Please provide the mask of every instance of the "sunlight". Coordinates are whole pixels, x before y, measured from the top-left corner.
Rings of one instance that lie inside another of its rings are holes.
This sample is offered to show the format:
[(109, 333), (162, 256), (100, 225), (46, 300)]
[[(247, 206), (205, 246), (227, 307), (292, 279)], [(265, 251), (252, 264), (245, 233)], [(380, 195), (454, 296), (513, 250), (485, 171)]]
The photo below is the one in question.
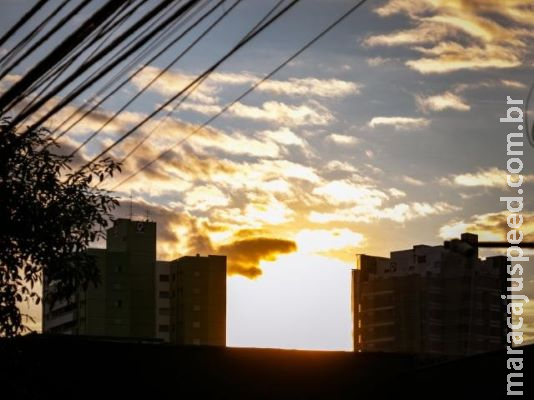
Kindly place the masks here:
[(237, 347), (261, 347), (295, 349), (334, 350), (352, 350), (350, 302), (350, 266), (339, 261), (320, 256), (298, 253), (282, 256), (275, 262), (262, 262), (263, 275), (254, 280), (236, 276), (228, 277), (227, 310), (227, 345)]

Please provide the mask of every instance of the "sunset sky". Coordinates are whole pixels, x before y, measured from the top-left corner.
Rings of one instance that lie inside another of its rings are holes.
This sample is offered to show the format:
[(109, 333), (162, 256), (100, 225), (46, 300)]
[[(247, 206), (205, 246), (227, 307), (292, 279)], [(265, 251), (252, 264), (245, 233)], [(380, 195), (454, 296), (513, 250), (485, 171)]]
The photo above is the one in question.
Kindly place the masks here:
[[(465, 231), (479, 233), (482, 240), (505, 240), (507, 212), (498, 197), (515, 194), (506, 184), (506, 135), (512, 128), (498, 121), (506, 112), (506, 96), (523, 100), (534, 77), (534, 0), (371, 0), (321, 40), (211, 124), (117, 190), (124, 201), (116, 216), (127, 217), (132, 193), (134, 216), (158, 222), (158, 257), (164, 261), (195, 253), (228, 255), (228, 346), (351, 350), (350, 269), (354, 267), (356, 253), (383, 255), (418, 244), (436, 245)], [(106, 187), (111, 187), (192, 131), (279, 64), (356, 2), (345, 0), (304, 0), (222, 65), (166, 120), (162, 114), (118, 146), (113, 154), (120, 159), (156, 126), (154, 134), (128, 159), (119, 178)], [(224, 55), (277, 1), (246, 0), (238, 5), (205, 39), (85, 148), (82, 157), (89, 159)], [(79, 125), (61, 141), (66, 150), (78, 144), (156, 74), (211, 21), (205, 21), (181, 46), (142, 71), (125, 89)], [(534, 241), (534, 185), (533, 150), (525, 140), (524, 230)], [(32, 1), (2, 1), (0, 19), (2, 31), (31, 7)], [(525, 269), (525, 293), (534, 298), (534, 262)], [(50, 121), (53, 128), (72, 111), (71, 107)], [(38, 57), (23, 63), (16, 72), (21, 75)], [(534, 327), (534, 301), (527, 306)]]

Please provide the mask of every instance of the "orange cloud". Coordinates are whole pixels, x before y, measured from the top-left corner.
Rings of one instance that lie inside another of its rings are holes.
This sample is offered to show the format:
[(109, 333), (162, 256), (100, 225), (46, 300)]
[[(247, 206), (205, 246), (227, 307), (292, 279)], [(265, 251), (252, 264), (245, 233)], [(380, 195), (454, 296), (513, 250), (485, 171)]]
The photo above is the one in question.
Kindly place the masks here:
[[(478, 234), (481, 240), (496, 241), (506, 241), (506, 235), (510, 228), (507, 224), (507, 218), (510, 213), (506, 211), (497, 212), (475, 215), (467, 219), (454, 220), (441, 227), (439, 233), (440, 237), (447, 239), (459, 237), (462, 232), (470, 232)], [(520, 229), (524, 234), (524, 241), (530, 241), (534, 240), (534, 213), (523, 213), (524, 222)]]
[(297, 251), (296, 243), (292, 241), (283, 239), (263, 237), (253, 237), (245, 239), (239, 239), (227, 244), (222, 245), (217, 248), (218, 253), (227, 255), (228, 269), (228, 274), (239, 274), (251, 278), (257, 278), (262, 272), (259, 265), (261, 260), (270, 261), (275, 261), (280, 254), (285, 254)]
[(425, 97), (420, 95), (416, 96), (416, 102), (418, 106), (423, 112), (434, 111), (443, 111), (447, 109), (451, 109), (459, 111), (469, 111), (471, 107), (466, 101), (457, 95), (448, 91), (441, 94)]
[(446, 73), (464, 69), (509, 68), (522, 65), (527, 58), (528, 52), (528, 42), (532, 37), (532, 26), (534, 22), (534, 5), (533, 1), (513, 0), (391, 0), (374, 9), (380, 17), (388, 17), (398, 14), (408, 15), (412, 26), (391, 33), (369, 36), (363, 42), (369, 46), (408, 46), (412, 49), (421, 53), (423, 57), (406, 61), (407, 66), (423, 74)]

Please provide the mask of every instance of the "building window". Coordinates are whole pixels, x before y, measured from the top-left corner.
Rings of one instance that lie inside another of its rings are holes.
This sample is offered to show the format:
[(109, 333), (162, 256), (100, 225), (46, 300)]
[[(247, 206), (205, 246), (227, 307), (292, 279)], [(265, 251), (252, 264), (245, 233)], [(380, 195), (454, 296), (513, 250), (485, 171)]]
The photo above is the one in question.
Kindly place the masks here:
[(115, 308), (122, 308), (122, 300), (117, 300), (114, 302)]
[(115, 268), (115, 272), (119, 273), (122, 272), (122, 266), (120, 265), (116, 265)]
[(419, 255), (421, 256), (417, 256), (417, 263), (426, 263), (426, 256), (424, 255)]
[(194, 271), (193, 275), (195, 276), (193, 277), (200, 277), (200, 272), (198, 271)]
[(159, 277), (159, 281), (162, 282), (168, 282), (169, 280), (169, 275), (167, 274), (160, 274)]
[(163, 299), (167, 299), (170, 298), (170, 294), (169, 291), (159, 291), (159, 298)]
[(200, 328), (200, 322), (196, 321), (194, 321), (192, 325), (193, 325), (193, 328)]
[(193, 307), (193, 311), (200, 311), (201, 308), (200, 305), (194, 305)]
[(160, 332), (169, 332), (169, 325), (164, 324), (160, 324), (158, 328)]
[(170, 315), (170, 308), (166, 307), (160, 307), (159, 310), (159, 315), (165, 315), (163, 316)]
[(193, 344), (196, 345), (200, 345), (200, 339), (196, 338), (193, 339)]
[(200, 293), (200, 289), (198, 288), (193, 288), (193, 293), (195, 294), (199, 294)]

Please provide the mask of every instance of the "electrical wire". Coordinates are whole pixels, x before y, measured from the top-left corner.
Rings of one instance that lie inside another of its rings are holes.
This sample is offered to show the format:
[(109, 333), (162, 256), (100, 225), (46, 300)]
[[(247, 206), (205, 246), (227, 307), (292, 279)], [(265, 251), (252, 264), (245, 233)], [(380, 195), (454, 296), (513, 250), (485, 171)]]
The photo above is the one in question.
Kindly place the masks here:
[[(91, 103), (104, 93), (109, 88), (111, 84), (115, 82), (125, 74), (130, 68), (130, 64), (134, 65), (140, 61), (141, 59), (150, 54), (152, 49), (147, 49), (143, 52), (130, 63), (119, 71), (109, 80), (109, 84), (105, 85), (92, 96), (85, 104), (80, 106), (75, 110), (56, 127), (51, 132), (52, 135), (59, 130), (70, 120), (77, 114), (82, 114), (75, 121), (54, 138), (54, 143), (88, 115), (92, 113), (98, 107), (130, 81), (145, 68), (169, 49), (176, 43), (188, 32), (201, 21), (201, 19), (192, 26), (188, 28), (186, 32), (181, 34), (170, 42), (161, 50), (142, 65), (132, 74), (116, 86), (105, 96), (97, 101), (93, 106), (82, 113), (86, 105)], [(200, 9), (198, 7), (181, 22), (186, 23), (198, 13)], [(211, 13), (216, 7), (214, 7), (207, 13)], [(178, 26), (174, 28), (182, 28)]]
[[(79, 145), (69, 156), (73, 156), (91, 140), (96, 136), (118, 116), (122, 112), (138, 98), (172, 67), (186, 54), (200, 41), (223, 19), (241, 2), (241, 0), (237, 0), (234, 4), (213, 22), (212, 22), (208, 28), (180, 53), (167, 65), (139, 91), (108, 119), (99, 129), (94, 132)], [(210, 12), (214, 10), (224, 3), (224, 0), (222, 0), (214, 6)]]
[(19, 80), (3, 93), (0, 96), (0, 109), (2, 113), (7, 112), (16, 103), (20, 101), (19, 96), (40, 77), (52, 68), (91, 33), (95, 30), (113, 14), (115, 10), (122, 6), (126, 0), (108, 0), (104, 5), (93, 14), (79, 27), (50, 52), (39, 62), (32, 68)]
[[(94, 31), (83, 41), (70, 52), (76, 51), (73, 55), (57, 64), (29, 87), (24, 93), (21, 93), (20, 97), (26, 99), (31, 97), (31, 100), (27, 101), (21, 112), (25, 112), (34, 105), (37, 100), (41, 99), (45, 92), (49, 89), (51, 85), (55, 83), (62, 73), (70, 67), (80, 56), (97, 43), (99, 39), (115, 28), (116, 23), (112, 19), (109, 23), (105, 23), (98, 31)], [(124, 4), (124, 9), (127, 9), (131, 0)], [(123, 11), (120, 7), (116, 12), (117, 16)], [(33, 93), (40, 89), (39, 92), (32, 96)], [(117, 21), (122, 23), (122, 20)], [(118, 23), (117, 27), (121, 25)], [(24, 123), (25, 119), (21, 122)]]
[[(208, 75), (205, 76), (181, 98), (178, 101), (158, 122), (134, 147), (127, 152), (119, 162), (122, 164), (130, 157), (155, 133), (165, 120), (167, 120), (176, 110), (179, 106), (185, 102), (189, 97), (208, 77)], [(276, 10), (285, 0), (279, 0), (277, 4), (253, 27), (249, 34), (246, 35), (245, 38), (251, 33), (255, 32), (256, 29), (273, 14)]]
[[(1, 79), (15, 68), (35, 50), (50, 38), (54, 34), (60, 29), (71, 19), (77, 14), (86, 6), (90, 3), (90, 0), (84, 0), (76, 7), (72, 10), (59, 21), (55, 25), (20, 56), (8, 66), (0, 73), (0, 79)], [(65, 5), (69, 3), (69, 0), (66, 0), (58, 6), (50, 15), (45, 18), (44, 23), (45, 24), (55, 17)]]
[(49, 0), (40, 0), (17, 21), (0, 39), (0, 46), (3, 46), (5, 42), (7, 42), (24, 24), (30, 20), (32, 16), (38, 12)]
[(368, 0), (360, 0), (347, 11), (312, 39), (304, 45), (296, 52), (288, 58), (264, 77), (227, 105), (219, 112), (213, 116), (186, 136), (159, 154), (158, 156), (147, 163), (130, 175), (111, 188), (111, 190), (115, 190), (152, 165), (170, 152), (175, 148), (187, 140), (192, 136), (211, 123), (235, 104), (241, 100), (257, 88), (261, 84), (269, 79), (301, 54), (324, 36), (340, 23), (364, 4)]
[(124, 140), (139, 128), (145, 124), (162, 110), (172, 103), (196, 84), (206, 75), (209, 74), (234, 54), (247, 43), (255, 37), (296, 4), (300, 0), (293, 0), (280, 11), (272, 17), (262, 26), (255, 31), (248, 34), (235, 46), (221, 58), (189, 84), (161, 105), (155, 110), (123, 135), (112, 144), (106, 147), (105, 149), (92, 159), (81, 167), (74, 175), (78, 174), (93, 164), (96, 160), (116, 146)]
[[(121, 62), (119, 58), (105, 65), (100, 73), (88, 80), (77, 90), (64, 97), (32, 125), (29, 130), (41, 125), (78, 96)], [(153, 28), (140, 39), (124, 56), (128, 56), (140, 48), (147, 40), (173, 21), (175, 19), (195, 5), (200, 0), (188, 0), (186, 3), (162, 22)], [(36, 103), (33, 108), (29, 110), (24, 114), (17, 115), (10, 124), (15, 125), (42, 106), (54, 94), (60, 91), (64, 87), (69, 84), (69, 79), (75, 78), (75, 74), (87, 70), (92, 63), (97, 62), (98, 57), (95, 54), (89, 61), (89, 65), (81, 65), (70, 77), (66, 78), (52, 90), (53, 94), (49, 93), (41, 100)], [(142, 18), (111, 44), (106, 47), (106, 54), (116, 42), (119, 42), (137, 30), (143, 25), (168, 6), (172, 0), (163, 0), (160, 4)]]

